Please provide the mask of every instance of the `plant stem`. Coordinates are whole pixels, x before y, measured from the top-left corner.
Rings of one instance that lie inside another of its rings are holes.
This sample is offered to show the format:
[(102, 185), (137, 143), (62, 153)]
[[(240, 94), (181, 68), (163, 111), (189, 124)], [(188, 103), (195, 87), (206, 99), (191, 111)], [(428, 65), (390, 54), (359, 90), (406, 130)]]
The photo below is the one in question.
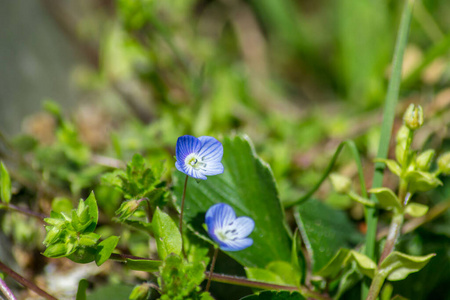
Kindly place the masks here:
[(214, 252), (212, 261), (209, 273), (208, 280), (205, 290), (207, 292), (209, 291), (210, 283), (211, 283), (211, 279), (214, 269), (216, 261), (218, 254), (219, 248), (217, 247), (215, 247), (215, 251)]
[(189, 176), (187, 174), (185, 180), (183, 194), (182, 198), (180, 214), (179, 223), (179, 230), (181, 235), (181, 239), (182, 251), (184, 253), (183, 233), (183, 216), (185, 200), (186, 193), (188, 180)]
[(23, 207), (12, 205), (14, 204), (8, 203), (10, 204), (5, 204), (4, 208), (10, 210), (11, 210), (25, 214), (32, 217), (36, 218), (41, 221), (44, 222), (44, 218), (48, 217), (47, 216), (43, 214), (35, 212)]
[(385, 245), (384, 247), (378, 263), (379, 267), (384, 260), (393, 250), (396, 242), (400, 234), (402, 224), (404, 219), (403, 214), (400, 213), (393, 216), (390, 227), (388, 235), (386, 239)]
[(4, 280), (0, 278), (0, 289), (4, 295), (8, 300), (16, 300), (15, 296), (9, 288)]
[(376, 273), (375, 277), (373, 278), (372, 283), (369, 290), (368, 295), (366, 300), (376, 300), (383, 284), (386, 276), (385, 277), (384, 273)]
[[(403, 57), (407, 42), (414, 0), (406, 0), (398, 33), (394, 52), (392, 72), (386, 95), (380, 137), (380, 141), (377, 154), (377, 158), (386, 158), (388, 152), (391, 133), (395, 115), (395, 108), (397, 104), (401, 80), (401, 76)], [(376, 236), (378, 217), (376, 208), (366, 208), (365, 216), (367, 225), (366, 244), (366, 255), (375, 260), (375, 252)], [(381, 163), (376, 163), (372, 184), (372, 188), (377, 188), (381, 186), (385, 166)], [(363, 282), (362, 297), (364, 299), (368, 293), (368, 285)], [(377, 201), (376, 196), (372, 194), (371, 201)]]
[(0, 263), (0, 270), (5, 273), (19, 283), (38, 294), (39, 295), (49, 300), (57, 300), (57, 299), (40, 288), (32, 282), (23, 277), (17, 273), (1, 262)]

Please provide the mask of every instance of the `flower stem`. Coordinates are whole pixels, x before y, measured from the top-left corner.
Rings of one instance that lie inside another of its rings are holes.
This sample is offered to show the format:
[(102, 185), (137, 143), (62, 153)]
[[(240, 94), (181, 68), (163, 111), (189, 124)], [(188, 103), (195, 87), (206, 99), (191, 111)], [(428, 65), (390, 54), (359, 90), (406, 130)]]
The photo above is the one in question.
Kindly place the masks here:
[(0, 289), (5, 296), (8, 300), (16, 300), (15, 296), (9, 288), (4, 280), (0, 278)]
[(46, 299), (51, 300), (57, 300), (57, 299), (40, 288), (32, 282), (23, 277), (17, 273), (1, 262), (0, 263), (0, 270), (5, 273), (19, 283), (33, 291)]
[(205, 290), (207, 292), (209, 291), (210, 283), (211, 285), (211, 280), (215, 265), (218, 254), (219, 248), (217, 247), (215, 247), (215, 251), (214, 252), (212, 261), (209, 273), (208, 280)]
[(400, 234), (401, 228), (404, 218), (403, 214), (400, 213), (393, 216), (389, 230), (389, 232), (384, 246), (383, 251), (380, 257), (378, 265), (382, 265), (381, 264), (384, 260), (393, 250), (396, 242)]
[(183, 193), (181, 205), (180, 215), (179, 222), (179, 230), (181, 235), (181, 239), (182, 251), (184, 253), (183, 233), (183, 216), (185, 199), (187, 187), (188, 180), (189, 176), (187, 174), (186, 176)]
[(376, 300), (386, 277), (384, 273), (382, 273), (378, 272), (373, 279), (366, 300)]

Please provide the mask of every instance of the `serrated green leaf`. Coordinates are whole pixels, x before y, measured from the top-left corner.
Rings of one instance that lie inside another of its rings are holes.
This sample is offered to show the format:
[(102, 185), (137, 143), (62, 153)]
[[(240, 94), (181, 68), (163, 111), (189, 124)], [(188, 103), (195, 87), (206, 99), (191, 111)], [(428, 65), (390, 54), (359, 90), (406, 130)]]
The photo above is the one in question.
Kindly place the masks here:
[(149, 272), (157, 272), (162, 264), (163, 262), (159, 260), (155, 260), (137, 259), (132, 259), (128, 258), (126, 259), (127, 265), (128, 267), (133, 270)]
[(116, 236), (111, 236), (99, 243), (97, 247), (97, 252), (95, 257), (95, 261), (98, 267), (99, 266), (101, 265), (108, 260), (117, 245), (118, 241), (119, 241), (120, 237)]
[(381, 207), (387, 210), (396, 210), (401, 211), (402, 207), (402, 203), (401, 202), (395, 194), (389, 188), (381, 187), (382, 188), (378, 188), (370, 189), (369, 192), (376, 195), (377, 198)]
[[(224, 154), (222, 162), (225, 170), (223, 174), (209, 177), (204, 181), (197, 183), (191, 177), (188, 181), (184, 217), (184, 221), (192, 226), (192, 229), (204, 238), (209, 240), (207, 233), (203, 228), (204, 216), (208, 208), (217, 203), (225, 203), (231, 205), (238, 216), (248, 216), (255, 221), (255, 228), (250, 236), (254, 241), (253, 245), (241, 251), (226, 253), (244, 266), (264, 268), (270, 261), (279, 260), (290, 262), (291, 258), (291, 239), (286, 229), (284, 214), (278, 195), (275, 182), (270, 168), (257, 156), (253, 147), (247, 137), (237, 136), (230, 138), (225, 138), (223, 142)], [(180, 206), (186, 174), (176, 171), (173, 178), (178, 207)]]
[(0, 171), (1, 187), (0, 185), (1, 191), (1, 200), (6, 203), (8, 204), (10, 202), (11, 198), (11, 182), (9, 173), (3, 162), (2, 161), (0, 165), (1, 173)]
[(386, 165), (392, 173), (398, 176), (401, 176), (402, 170), (398, 163), (396, 161), (388, 159), (383, 159), (379, 158), (374, 160), (376, 162), (381, 162), (385, 164), (387, 164)]
[(418, 203), (411, 203), (407, 205), (405, 209), (405, 213), (406, 213), (413, 217), (420, 217), (425, 215), (428, 211), (429, 207), (426, 205), (425, 205)]
[(152, 223), (153, 231), (155, 238), (157, 246), (158, 254), (161, 259), (165, 259), (167, 255), (173, 253), (179, 255), (181, 252), (182, 244), (181, 235), (178, 228), (175, 223), (168, 214), (164, 213), (158, 207), (154, 214)]
[(329, 263), (329, 262), (341, 248), (350, 248), (354, 246), (362, 240), (362, 236), (348, 217), (344, 212), (332, 208), (316, 199), (312, 199), (307, 202), (295, 207), (295, 217), (304, 241), (308, 244), (308, 250), (312, 258), (313, 272), (317, 272)]
[(435, 254), (431, 254), (424, 256), (413, 256), (398, 252), (394, 251), (381, 263), (379, 272), (383, 272), (387, 277), (388, 280), (392, 281), (396, 281), (401, 280), (405, 278), (411, 273), (417, 272), (424, 267)]

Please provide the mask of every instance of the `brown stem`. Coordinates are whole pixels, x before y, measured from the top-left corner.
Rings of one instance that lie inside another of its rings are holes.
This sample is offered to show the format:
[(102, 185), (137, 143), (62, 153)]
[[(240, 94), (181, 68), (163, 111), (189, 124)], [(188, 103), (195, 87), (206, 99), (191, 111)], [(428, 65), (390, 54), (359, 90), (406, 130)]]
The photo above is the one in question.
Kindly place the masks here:
[(36, 218), (41, 221), (44, 222), (44, 218), (48, 217), (47, 216), (43, 214), (36, 212), (33, 211), (26, 208), (14, 205), (9, 203), (10, 204), (5, 205), (5, 208), (8, 209), (25, 214), (32, 217)]
[(0, 263), (0, 270), (5, 273), (19, 283), (43, 297), (50, 300), (57, 300), (57, 299), (40, 288), (32, 282), (23, 277), (17, 273), (1, 262)]
[(207, 292), (209, 291), (210, 283), (211, 285), (211, 280), (215, 265), (218, 254), (219, 248), (217, 247), (215, 247), (215, 249), (212, 262), (211, 265), (209, 273), (208, 280), (205, 290)]

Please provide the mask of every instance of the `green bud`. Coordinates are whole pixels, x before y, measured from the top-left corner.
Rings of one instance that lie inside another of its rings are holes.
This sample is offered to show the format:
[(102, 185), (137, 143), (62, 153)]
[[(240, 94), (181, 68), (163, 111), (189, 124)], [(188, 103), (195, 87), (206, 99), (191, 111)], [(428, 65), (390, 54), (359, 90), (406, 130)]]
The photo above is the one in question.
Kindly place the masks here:
[(446, 175), (450, 175), (450, 152), (446, 152), (439, 157), (437, 161), (438, 165), (438, 168), (440, 172)]
[(400, 165), (403, 166), (406, 161), (409, 152), (407, 148), (407, 141), (409, 136), (410, 130), (409, 128), (403, 125), (398, 131), (397, 133), (396, 140), (396, 146), (395, 150), (396, 158)]
[(419, 104), (417, 107), (413, 104), (410, 104), (405, 113), (403, 119), (405, 124), (408, 128), (412, 130), (416, 130), (420, 128), (423, 124), (423, 111), (421, 106)]
[(142, 199), (138, 200), (130, 200), (122, 203), (118, 210), (115, 213), (121, 217), (118, 217), (122, 220), (126, 220), (127, 219), (137, 210), (139, 206), (142, 201)]
[(352, 182), (349, 178), (339, 174), (333, 173), (331, 174), (330, 175), (330, 179), (333, 187), (337, 193), (342, 194), (346, 194), (350, 192), (351, 190), (351, 186)]
[(419, 155), (416, 160), (416, 164), (417, 168), (421, 171), (428, 171), (430, 167), (431, 163), (435, 153), (435, 151), (431, 149), (429, 149)]
[(129, 297), (129, 300), (144, 300), (148, 299), (150, 291), (150, 287), (149, 284), (145, 283), (140, 285), (139, 285), (134, 288)]

